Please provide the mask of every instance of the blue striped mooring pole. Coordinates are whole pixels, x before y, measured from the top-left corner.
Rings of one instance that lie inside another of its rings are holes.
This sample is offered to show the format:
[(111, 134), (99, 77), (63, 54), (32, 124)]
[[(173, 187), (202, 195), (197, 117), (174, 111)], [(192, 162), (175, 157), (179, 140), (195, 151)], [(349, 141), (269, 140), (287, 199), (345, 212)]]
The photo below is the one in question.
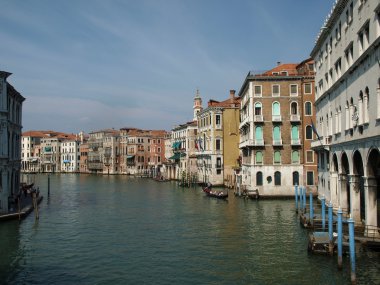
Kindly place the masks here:
[(342, 243), (343, 239), (342, 226), (342, 216), (343, 212), (341, 208), (339, 207), (337, 214), (338, 216), (338, 253), (338, 268), (341, 269), (342, 269)]
[(350, 217), (347, 222), (348, 222), (349, 230), (349, 247), (350, 253), (351, 271), (351, 282), (352, 284), (356, 284), (356, 278), (355, 251), (354, 229), (354, 220)]
[(309, 207), (310, 205), (309, 214), (310, 214), (309, 219), (310, 225), (313, 226), (314, 211), (313, 206), (313, 195), (312, 191), (310, 191), (309, 196), (310, 203)]
[(303, 208), (305, 214), (306, 211), (306, 188), (304, 185), (303, 190), (303, 201), (304, 203)]
[(302, 186), (299, 186), (299, 192), (298, 190), (300, 204), (299, 207), (302, 208), (303, 207), (302, 196)]
[(325, 196), (323, 195), (321, 199), (321, 210), (322, 224), (322, 228), (324, 232), (325, 229)]
[(329, 250), (330, 254), (333, 254), (333, 206), (331, 201), (330, 200), (328, 207), (328, 223), (329, 241)]
[(296, 183), (295, 188), (295, 202), (296, 212), (298, 212), (298, 186)]

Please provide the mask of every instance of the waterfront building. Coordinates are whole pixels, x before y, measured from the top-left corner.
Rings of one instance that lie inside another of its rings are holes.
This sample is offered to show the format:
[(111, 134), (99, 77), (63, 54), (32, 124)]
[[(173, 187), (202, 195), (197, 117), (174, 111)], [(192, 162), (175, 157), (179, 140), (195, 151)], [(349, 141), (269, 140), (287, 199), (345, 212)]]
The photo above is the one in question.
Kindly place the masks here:
[(320, 197), (325, 196), (327, 200), (332, 202), (335, 208), (340, 207), (352, 215), (356, 225), (363, 223), (369, 232), (373, 233), (373, 227), (379, 227), (380, 221), (379, 201), (380, 185), (380, 40), (380, 4), (378, 0), (338, 0), (322, 27), (311, 54), (315, 61), (316, 78), (316, 127), (318, 135), (317, 139), (312, 142), (312, 146), (318, 153), (319, 158), (318, 169), (319, 174), (318, 191)]
[(165, 141), (166, 131), (162, 130), (153, 130), (149, 132), (151, 136), (150, 141), (150, 146), (148, 147), (148, 151), (150, 151), (150, 155), (148, 158), (148, 164), (150, 168), (150, 172), (152, 173), (153, 177), (159, 177), (163, 176), (162, 170), (163, 164), (165, 161)]
[(127, 174), (133, 174), (131, 175), (142, 174), (149, 174), (148, 159), (150, 156), (150, 133), (149, 131), (133, 128), (125, 128), (126, 133), (128, 137), (127, 150)]
[(41, 140), (44, 136), (43, 132), (39, 131), (30, 131), (22, 133), (21, 156), (21, 171), (27, 173), (31, 173), (40, 172), (40, 150), (41, 150), (40, 146)]
[(89, 172), (88, 167), (88, 158), (89, 146), (86, 140), (79, 144), (80, 153), (80, 157), (79, 168), (80, 173), (87, 173)]
[(198, 131), (196, 135), (196, 145), (197, 173), (199, 182), (209, 182), (215, 185), (223, 185), (228, 181), (229, 183), (233, 182), (234, 172), (234, 167), (236, 167), (239, 156), (239, 130), (240, 98), (235, 96), (235, 90), (230, 90), (230, 96), (227, 100), (219, 102), (220, 101), (210, 100), (206, 108), (197, 112), (197, 119)]
[(67, 134), (59, 132), (49, 131), (40, 131), (45, 134), (40, 141), (41, 148), (40, 159), (40, 168), (41, 172), (50, 172), (54, 173), (57, 172), (61, 172), (62, 168), (61, 152), (62, 142), (66, 142), (68, 140), (72, 141), (76, 140), (76, 136), (72, 134)]
[(120, 145), (119, 141), (120, 139), (120, 132), (115, 130), (112, 132), (108, 132), (103, 138), (103, 151), (104, 149), (103, 158), (103, 173), (110, 174), (117, 174), (119, 173), (119, 169)]
[(170, 132), (166, 132), (164, 141), (165, 147), (165, 160), (164, 160), (162, 172), (165, 179), (175, 179), (175, 161), (170, 159), (174, 154), (172, 146), (173, 145), (172, 138), (171, 139), (172, 133)]
[(317, 167), (315, 154), (310, 148), (310, 143), (314, 136), (312, 129), (315, 113), (313, 109), (314, 97), (314, 81), (313, 60), (309, 59), (297, 64), (284, 64), (278, 63), (276, 67), (263, 73), (257, 73), (249, 72), (239, 92), (241, 99), (241, 121), (239, 127), (240, 132), (241, 170), (238, 175), (239, 183), (248, 190), (258, 189), (261, 196), (285, 196), (294, 195), (294, 185), (306, 185), (311, 191), (315, 191)]
[[(106, 144), (104, 144), (106, 138), (113, 137), (117, 136), (118, 131), (111, 129), (106, 129), (102, 130), (96, 131), (89, 133), (88, 146), (88, 164), (87, 166), (89, 173), (109, 173), (110, 167), (113, 161), (111, 155), (112, 157), (112, 150), (109, 148), (113, 146), (112, 142), (115, 141), (111, 139), (106, 141)], [(112, 165), (111, 172), (114, 167), (114, 165)]]
[(122, 128), (120, 129), (119, 140), (119, 173), (122, 174), (127, 174), (127, 169), (128, 169), (127, 165), (128, 141), (128, 128)]
[(74, 139), (68, 139), (61, 142), (60, 155), (60, 160), (61, 164), (60, 166), (61, 172), (68, 172), (72, 173), (75, 172), (79, 172), (80, 168), (80, 142), (76, 136)]
[(14, 199), (18, 193), (20, 186), (21, 151), (22, 107), (23, 102), (25, 99), (6, 79), (12, 74), (4, 71), (0, 71), (0, 213), (6, 213), (11, 208), (15, 206)]
[(197, 121), (192, 121), (177, 126), (172, 129), (171, 137), (172, 141), (173, 156), (168, 158), (175, 163), (170, 167), (171, 174), (172, 172), (171, 178), (174, 174), (175, 179), (190, 179), (190, 177), (196, 175), (197, 171), (196, 162), (196, 155), (195, 157), (196, 149)]

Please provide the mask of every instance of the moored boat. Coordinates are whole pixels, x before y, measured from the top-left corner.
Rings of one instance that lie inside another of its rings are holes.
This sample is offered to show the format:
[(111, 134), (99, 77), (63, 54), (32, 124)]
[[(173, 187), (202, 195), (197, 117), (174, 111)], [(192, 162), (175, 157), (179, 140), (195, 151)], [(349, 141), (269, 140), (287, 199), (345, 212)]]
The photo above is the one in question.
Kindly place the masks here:
[(208, 187), (204, 187), (203, 190), (203, 192), (205, 192), (207, 196), (216, 198), (220, 199), (224, 199), (228, 198), (228, 192), (226, 191), (220, 191), (212, 190)]

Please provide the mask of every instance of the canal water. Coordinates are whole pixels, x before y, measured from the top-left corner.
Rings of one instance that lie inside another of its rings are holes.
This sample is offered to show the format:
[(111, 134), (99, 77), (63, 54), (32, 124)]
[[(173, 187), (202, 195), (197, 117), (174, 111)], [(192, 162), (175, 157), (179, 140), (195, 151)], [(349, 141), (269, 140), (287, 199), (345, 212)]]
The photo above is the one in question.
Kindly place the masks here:
[[(345, 256), (342, 270), (338, 272), (336, 258), (307, 255), (307, 231), (301, 228), (294, 210), (294, 200), (268, 200), (252, 201), (235, 197), (231, 194), (227, 202), (206, 197), (200, 188), (187, 189), (178, 187), (174, 182), (156, 182), (152, 180), (122, 176), (67, 175), (50, 175), (50, 198), (47, 197), (47, 175), (35, 175), (32, 179), (39, 186), (44, 199), (40, 205), (40, 219), (36, 223), (33, 214), (20, 223), (14, 221), (0, 224), (0, 284), (350, 284), (349, 260)], [(357, 259), (357, 274), (358, 284), (380, 284), (379, 254), (360, 250)]]

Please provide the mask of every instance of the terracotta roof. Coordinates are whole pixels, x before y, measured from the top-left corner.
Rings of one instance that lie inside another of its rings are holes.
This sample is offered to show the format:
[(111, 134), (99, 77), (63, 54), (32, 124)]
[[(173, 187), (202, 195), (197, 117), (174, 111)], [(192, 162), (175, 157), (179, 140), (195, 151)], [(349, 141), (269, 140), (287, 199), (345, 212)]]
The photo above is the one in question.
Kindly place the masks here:
[(231, 107), (231, 105), (233, 105), (232, 107), (237, 107), (239, 106), (241, 101), (241, 97), (234, 97), (220, 102), (215, 100), (209, 100), (208, 105), (210, 107)]
[[(272, 69), (267, 71), (260, 75), (267, 76), (281, 76), (281, 72), (285, 72), (286, 71), (288, 76), (297, 75), (297, 68), (298, 64), (290, 63), (286, 64), (281, 64), (277, 66)], [(277, 75), (275, 74), (275, 75), (272, 73), (278, 73)]]
[(59, 132), (49, 130), (47, 131), (37, 131), (31, 130), (33, 131), (27, 131), (23, 133), (22, 134), (23, 137), (27, 137), (27, 136), (31, 137), (48, 138), (54, 138), (72, 140), (79, 139), (79, 136), (78, 136), (74, 134), (70, 134)]

